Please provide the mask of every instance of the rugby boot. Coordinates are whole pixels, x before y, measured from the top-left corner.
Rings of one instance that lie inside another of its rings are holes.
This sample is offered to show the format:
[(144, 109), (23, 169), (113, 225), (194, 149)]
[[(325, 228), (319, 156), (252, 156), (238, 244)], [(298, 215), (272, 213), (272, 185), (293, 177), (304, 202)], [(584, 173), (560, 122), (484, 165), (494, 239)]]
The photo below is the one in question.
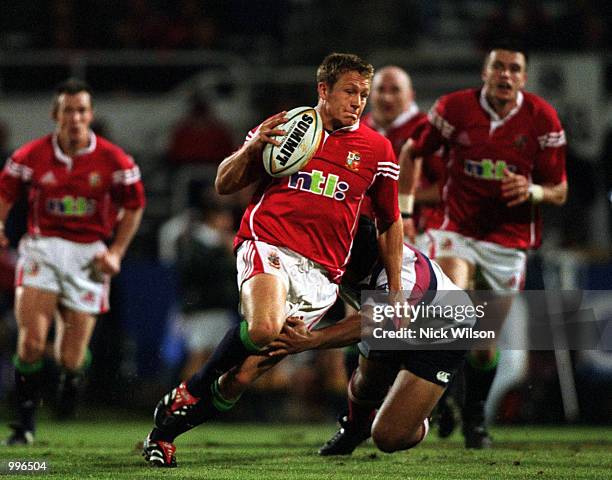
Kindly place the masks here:
[(343, 416), (339, 420), (340, 429), (336, 433), (336, 434), (321, 447), (318, 453), (322, 456), (349, 455), (354, 451), (357, 446), (370, 437), (371, 431), (372, 421), (369, 421), (367, 425), (363, 426), (356, 425), (350, 422), (347, 416)]

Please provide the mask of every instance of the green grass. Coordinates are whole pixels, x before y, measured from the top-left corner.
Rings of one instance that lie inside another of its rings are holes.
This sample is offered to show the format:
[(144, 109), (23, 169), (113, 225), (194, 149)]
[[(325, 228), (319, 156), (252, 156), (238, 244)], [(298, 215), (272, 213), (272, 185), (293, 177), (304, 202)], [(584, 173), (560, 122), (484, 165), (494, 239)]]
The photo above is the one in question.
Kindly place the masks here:
[[(137, 420), (110, 420), (95, 422), (56, 423), (51, 421), (41, 421), (36, 445), (31, 447), (0, 447), (0, 468), (5, 468), (7, 460), (47, 460), (51, 470), (35, 476), (43, 478), (66, 479), (159, 479), (252, 479), (256, 480), (327, 479), (437, 479), (612, 479), (612, 429), (601, 427), (500, 427), (492, 429), (496, 447), (487, 451), (465, 451), (458, 434), (445, 441), (438, 440), (435, 433), (415, 449), (388, 455), (379, 452), (370, 444), (360, 447), (351, 457), (321, 458), (316, 455), (316, 450), (334, 431), (334, 425), (211, 424), (202, 426), (178, 439), (176, 443), (179, 468), (171, 470), (152, 469), (145, 464), (140, 454), (141, 441), (150, 426), (148, 422)], [(35, 478), (30, 476), (11, 474), (8, 478)], [(0, 431), (3, 437), (9, 433), (3, 426)]]

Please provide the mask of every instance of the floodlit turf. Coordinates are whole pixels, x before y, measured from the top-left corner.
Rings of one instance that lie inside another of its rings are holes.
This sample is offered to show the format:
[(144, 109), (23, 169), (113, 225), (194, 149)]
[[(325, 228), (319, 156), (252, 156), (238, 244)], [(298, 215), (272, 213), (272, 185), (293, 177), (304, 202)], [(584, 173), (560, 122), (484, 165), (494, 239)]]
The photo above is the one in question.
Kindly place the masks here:
[[(612, 479), (612, 429), (601, 427), (546, 427), (494, 428), (495, 448), (487, 451), (465, 451), (457, 434), (449, 440), (441, 441), (431, 434), (425, 442), (413, 450), (389, 455), (381, 453), (369, 444), (360, 447), (352, 457), (323, 458), (316, 456), (316, 450), (334, 431), (334, 425), (269, 425), (209, 424), (188, 433), (177, 440), (178, 469), (162, 471), (148, 467), (141, 456), (141, 444), (149, 426), (148, 422), (125, 420), (121, 421), (58, 423), (49, 421), (41, 423), (36, 445), (32, 447), (0, 447), (0, 468), (5, 469), (7, 460), (46, 460), (51, 470), (37, 474), (43, 478), (70, 479), (156, 479), (160, 478), (201, 479), (254, 479), (258, 480), (325, 479), (437, 479)], [(12, 474), (6, 478), (34, 478)], [(0, 433), (3, 437), (9, 433), (3, 426)]]

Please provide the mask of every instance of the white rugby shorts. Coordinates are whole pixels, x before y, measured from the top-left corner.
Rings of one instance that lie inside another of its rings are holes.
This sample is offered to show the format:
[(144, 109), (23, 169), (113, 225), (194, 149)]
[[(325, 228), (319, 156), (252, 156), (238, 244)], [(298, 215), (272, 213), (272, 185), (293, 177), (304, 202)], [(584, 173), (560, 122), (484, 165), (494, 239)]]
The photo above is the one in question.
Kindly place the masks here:
[(89, 243), (79, 243), (56, 237), (38, 237), (24, 236), (19, 244), (19, 257), (17, 265), (15, 282), (16, 286), (26, 286), (50, 292), (57, 294), (59, 303), (68, 309), (93, 314), (105, 313), (109, 308), (109, 291), (110, 277), (95, 271), (93, 267), (93, 260), (96, 253), (107, 250), (105, 244), (100, 241)]
[(495, 243), (478, 240), (453, 232), (432, 229), (427, 231), (433, 242), (433, 246), (436, 259), (447, 257), (455, 257), (462, 258), (479, 267), (485, 280), (491, 289), (501, 291), (518, 291), (522, 289), (525, 277), (527, 256), (525, 251), (518, 249), (505, 247)]
[(274, 275), (281, 279), (287, 291), (285, 310), (286, 317), (297, 317), (304, 321), (308, 329), (312, 329), (336, 301), (338, 294), (338, 285), (330, 281), (324, 267), (287, 248), (275, 246), (259, 241), (246, 240), (242, 243), (237, 251), (238, 288), (241, 292), (243, 283), (257, 274), (265, 273)]

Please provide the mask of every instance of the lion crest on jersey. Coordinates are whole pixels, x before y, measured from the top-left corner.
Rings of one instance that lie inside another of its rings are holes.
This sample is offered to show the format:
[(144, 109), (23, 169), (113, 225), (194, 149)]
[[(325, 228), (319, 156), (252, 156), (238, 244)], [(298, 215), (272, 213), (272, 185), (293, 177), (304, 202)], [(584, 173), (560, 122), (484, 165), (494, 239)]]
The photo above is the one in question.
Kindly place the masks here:
[(101, 182), (101, 177), (99, 172), (94, 171), (89, 174), (89, 183), (90, 187), (94, 188), (100, 186)]
[(359, 169), (360, 164), (361, 156), (359, 152), (351, 151), (349, 151), (346, 160), (346, 166), (350, 169), (354, 171), (358, 171)]

